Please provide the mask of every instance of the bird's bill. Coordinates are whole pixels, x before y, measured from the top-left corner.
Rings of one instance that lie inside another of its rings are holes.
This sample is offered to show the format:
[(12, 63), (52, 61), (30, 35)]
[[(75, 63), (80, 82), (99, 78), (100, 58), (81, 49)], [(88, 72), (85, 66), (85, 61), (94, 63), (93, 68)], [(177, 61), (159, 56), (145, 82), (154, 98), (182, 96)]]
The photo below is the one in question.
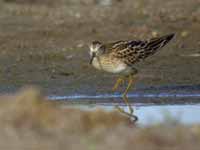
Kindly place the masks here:
[(90, 62), (88, 63), (92, 64), (92, 62), (95, 56), (95, 53), (92, 53), (92, 55), (90, 59)]

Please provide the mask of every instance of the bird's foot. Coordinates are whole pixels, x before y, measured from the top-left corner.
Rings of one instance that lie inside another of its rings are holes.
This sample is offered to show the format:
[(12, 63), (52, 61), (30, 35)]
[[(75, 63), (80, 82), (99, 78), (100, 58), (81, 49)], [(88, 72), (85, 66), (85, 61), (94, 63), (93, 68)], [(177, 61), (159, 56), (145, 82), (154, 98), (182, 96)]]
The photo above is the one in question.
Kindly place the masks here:
[(118, 105), (114, 107), (121, 113), (129, 117), (132, 122), (133, 120), (134, 124), (138, 119), (138, 117), (137, 116), (132, 113), (134, 112), (127, 112), (119, 106)]

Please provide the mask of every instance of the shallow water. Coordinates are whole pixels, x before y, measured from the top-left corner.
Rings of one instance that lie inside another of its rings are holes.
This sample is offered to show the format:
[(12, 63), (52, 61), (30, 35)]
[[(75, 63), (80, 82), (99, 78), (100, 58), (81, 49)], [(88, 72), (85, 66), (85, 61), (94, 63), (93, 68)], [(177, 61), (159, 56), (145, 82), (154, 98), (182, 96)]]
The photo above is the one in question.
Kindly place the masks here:
[(163, 122), (163, 121), (175, 122), (173, 123), (180, 122), (185, 124), (189, 124), (200, 123), (200, 116), (199, 118), (200, 110), (200, 104), (195, 104), (197, 105), (171, 105), (153, 106), (146, 106), (136, 107), (135, 111), (135, 115), (138, 116), (139, 120), (138, 123), (146, 125)]
[[(199, 124), (200, 122), (200, 116), (199, 118), (200, 110), (200, 104), (190, 105), (151, 105), (137, 104), (133, 107), (134, 109), (134, 116), (135, 114), (138, 118), (137, 124), (142, 125), (151, 125), (160, 123), (164, 122), (164, 123), (168, 122), (169, 124), (173, 124), (182, 123), (187, 125), (192, 124)], [(84, 110), (88, 110), (103, 109), (107, 111), (110, 111), (115, 109), (115, 105), (111, 104), (106, 104), (102, 105), (80, 105), (66, 106), (69, 107), (71, 107), (80, 108)], [(127, 112), (128, 112), (128, 107), (124, 106), (120, 106)], [(65, 105), (64, 108), (66, 108), (66, 107)]]
[[(144, 87), (135, 89), (133, 93), (129, 93), (128, 95), (129, 101), (130, 103), (134, 103), (155, 104), (191, 104), (200, 103), (200, 85), (169, 85), (171, 86)], [(89, 104), (94, 103), (92, 104), (111, 103), (123, 103), (122, 98), (122, 94), (118, 92), (114, 93), (108, 93), (104, 94), (100, 93), (94, 93), (86, 92), (86, 94), (73, 93), (70, 95), (52, 95), (48, 97), (51, 100), (57, 100), (70, 102), (74, 103), (85, 104)]]
[[(176, 123), (180, 122), (186, 124), (200, 123), (200, 86), (198, 85), (193, 86), (186, 85), (182, 86), (168, 86), (152, 87), (142, 88), (141, 90), (137, 90), (133, 93), (128, 93), (128, 99), (134, 108), (134, 113), (139, 119), (138, 124), (144, 125), (148, 125), (158, 123), (163, 121), (167, 121), (172, 123)], [(83, 95), (79, 94), (65, 95), (61, 96), (57, 95), (47, 97), (51, 100), (63, 102), (65, 106), (70, 107), (66, 103), (73, 107), (77, 107), (82, 109), (93, 110), (99, 108), (104, 109), (109, 111), (115, 109), (115, 105), (119, 105), (128, 112), (128, 109), (123, 102), (121, 93), (117, 93), (111, 94), (99, 94), (93, 95), (87, 94)]]

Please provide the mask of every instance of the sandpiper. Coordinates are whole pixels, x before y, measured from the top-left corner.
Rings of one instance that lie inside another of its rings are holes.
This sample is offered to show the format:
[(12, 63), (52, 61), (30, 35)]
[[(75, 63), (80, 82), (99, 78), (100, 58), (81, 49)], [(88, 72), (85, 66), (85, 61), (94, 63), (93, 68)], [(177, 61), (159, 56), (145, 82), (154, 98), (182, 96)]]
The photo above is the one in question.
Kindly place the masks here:
[(120, 76), (113, 87), (113, 91), (115, 91), (122, 82), (123, 84), (127, 78), (128, 80), (128, 84), (126, 89), (123, 94), (123, 99), (127, 106), (129, 107), (130, 113), (125, 112), (125, 111), (118, 107), (118, 109), (122, 112), (134, 117), (136, 120), (136, 116), (133, 115), (133, 110), (131, 106), (128, 102), (127, 94), (133, 82), (133, 78), (134, 76), (138, 71), (134, 68), (134, 64), (143, 60), (149, 56), (153, 55), (155, 53), (169, 42), (174, 36), (174, 34), (170, 34), (161, 37), (149, 39), (150, 40), (124, 40), (110, 43), (106, 43), (104, 44), (98, 41), (93, 41), (89, 47), (90, 47), (90, 64), (91, 64), (97, 69), (116, 74), (119, 74)]

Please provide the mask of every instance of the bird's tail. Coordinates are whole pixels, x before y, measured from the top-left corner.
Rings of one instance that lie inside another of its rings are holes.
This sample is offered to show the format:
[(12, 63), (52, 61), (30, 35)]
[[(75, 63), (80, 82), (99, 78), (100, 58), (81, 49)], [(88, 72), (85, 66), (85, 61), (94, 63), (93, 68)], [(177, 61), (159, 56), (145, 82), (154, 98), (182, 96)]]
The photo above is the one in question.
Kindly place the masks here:
[(168, 34), (170, 35), (161, 36), (163, 37), (154, 38), (150, 39), (146, 45), (145, 48), (145, 55), (148, 56), (153, 54), (158, 50), (164, 46), (173, 38), (175, 34)]

